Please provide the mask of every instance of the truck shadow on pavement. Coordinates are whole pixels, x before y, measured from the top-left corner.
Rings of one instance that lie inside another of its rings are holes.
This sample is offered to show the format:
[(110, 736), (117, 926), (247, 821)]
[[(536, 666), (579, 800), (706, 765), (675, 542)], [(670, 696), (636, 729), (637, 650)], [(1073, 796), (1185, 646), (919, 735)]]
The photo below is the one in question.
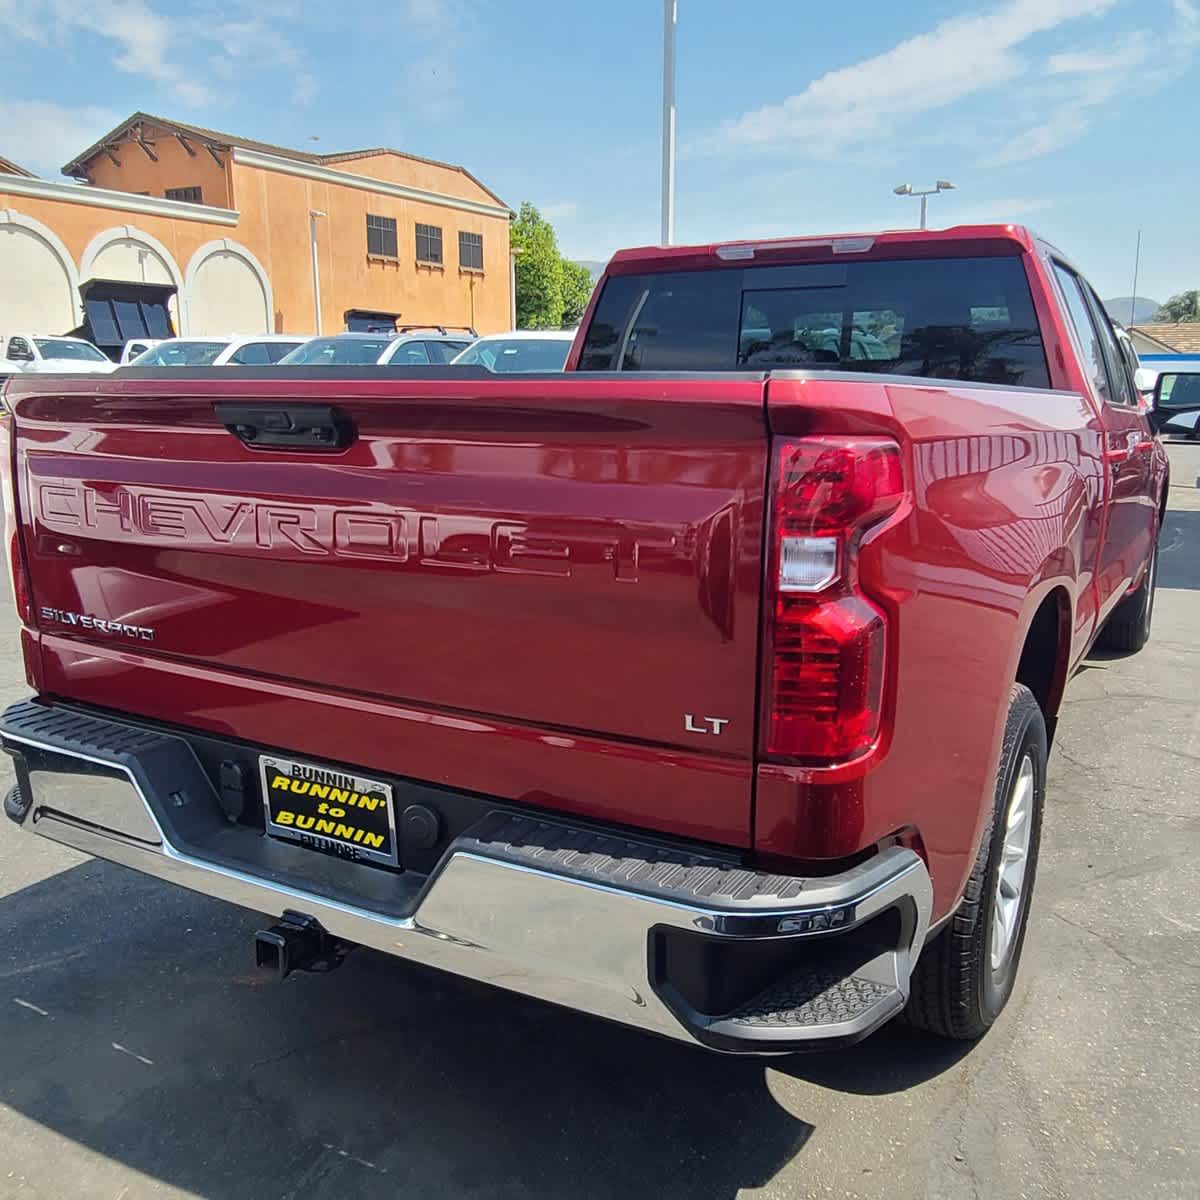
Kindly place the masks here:
[[(100, 862), (87, 862), (0, 899), (0, 1102), (37, 1125), (0, 1118), (9, 1163), (43, 1194), (57, 1194), (94, 1160), (47, 1134), (48, 1130), (107, 1158), (122, 1182), (125, 1168), (206, 1197), (362, 1197), (378, 1195), (734, 1197), (740, 1189), (764, 1186), (803, 1149), (814, 1127), (782, 1107), (769, 1090), (765, 1061), (729, 1058), (654, 1038), (360, 950), (330, 977), (296, 975), (281, 985), (254, 971), (251, 938), (264, 919)], [(836, 1089), (873, 1092), (901, 1089), (946, 1067), (963, 1052), (885, 1030), (865, 1048), (807, 1058), (771, 1060), (771, 1068)]]

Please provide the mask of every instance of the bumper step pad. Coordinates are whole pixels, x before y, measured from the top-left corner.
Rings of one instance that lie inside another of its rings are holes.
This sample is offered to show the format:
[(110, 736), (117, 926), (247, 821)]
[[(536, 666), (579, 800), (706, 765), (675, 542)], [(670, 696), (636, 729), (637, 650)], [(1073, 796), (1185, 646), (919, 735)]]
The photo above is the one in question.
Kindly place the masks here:
[(828, 1026), (851, 1021), (865, 1015), (875, 1006), (897, 994), (895, 988), (858, 976), (842, 977), (832, 970), (808, 969), (795, 972), (774, 984), (731, 1014), (728, 1020), (736, 1025), (781, 1028)]

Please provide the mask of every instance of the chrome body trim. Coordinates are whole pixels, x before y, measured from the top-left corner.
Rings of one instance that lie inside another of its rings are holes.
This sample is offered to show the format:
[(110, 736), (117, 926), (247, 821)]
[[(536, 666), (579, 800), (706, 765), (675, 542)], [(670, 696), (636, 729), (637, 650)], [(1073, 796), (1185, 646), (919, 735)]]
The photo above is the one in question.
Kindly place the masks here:
[[(894, 847), (841, 874), (805, 880), (800, 896), (783, 907), (742, 911), (718, 904), (667, 899), (498, 858), (453, 843), (428, 880), (410, 916), (398, 917), (284, 884), (193, 855), (173, 843), (132, 770), (118, 762), (2, 730), (4, 746), (19, 754), (29, 748), (105, 769), (103, 776), (83, 766), (81, 774), (103, 779), (103, 787), (80, 789), (80, 774), (39, 769), (31, 805), (21, 824), (25, 830), (192, 890), (278, 918), (288, 909), (312, 916), (333, 936), (507, 989), (689, 1042), (699, 1036), (664, 1000), (650, 978), (647, 942), (655, 928), (670, 927), (710, 936), (814, 941), (835, 938), (887, 909), (903, 905), (907, 914), (900, 944), (886, 949), (870, 966), (870, 973), (893, 990), (889, 1003), (846, 1023), (790, 1031), (791, 1037), (815, 1043), (854, 1039), (891, 1017), (907, 995), (909, 976), (928, 931), (932, 894), (925, 863), (911, 850)], [(760, 1053), (778, 1052), (766, 1043), (717, 1047)]]

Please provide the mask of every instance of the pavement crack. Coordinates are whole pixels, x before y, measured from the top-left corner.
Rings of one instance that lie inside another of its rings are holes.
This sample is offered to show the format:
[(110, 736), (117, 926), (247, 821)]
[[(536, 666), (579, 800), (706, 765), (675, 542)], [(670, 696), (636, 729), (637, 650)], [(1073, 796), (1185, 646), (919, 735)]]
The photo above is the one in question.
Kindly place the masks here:
[(1142, 964), (1132, 957), (1114, 945), (1109, 939), (1086, 924), (1072, 920), (1056, 910), (1051, 910), (1050, 915), (1060, 921), (1097, 939), (1115, 956), (1135, 968), (1142, 969)]
[(297, 1055), (317, 1050), (340, 1042), (351, 1041), (368, 1034), (382, 1034), (398, 1027), (399, 1022), (388, 1025), (369, 1025), (343, 1032), (332, 1033), (321, 1038), (295, 1045), (279, 1053), (252, 1061), (246, 1069), (252, 1071), (268, 1066), (273, 1066)]
[(1148, 745), (1148, 748), (1166, 754), (1187, 759), (1191, 761), (1200, 762), (1200, 754), (1176, 748), (1156, 745)]

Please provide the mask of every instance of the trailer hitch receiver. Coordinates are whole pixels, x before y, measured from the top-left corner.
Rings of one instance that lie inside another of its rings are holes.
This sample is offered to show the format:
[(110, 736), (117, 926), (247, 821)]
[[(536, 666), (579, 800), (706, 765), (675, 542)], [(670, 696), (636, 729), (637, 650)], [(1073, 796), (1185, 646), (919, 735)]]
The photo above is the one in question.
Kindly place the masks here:
[(354, 945), (330, 936), (315, 918), (287, 909), (279, 923), (267, 930), (258, 930), (255, 935), (255, 954), (257, 966), (274, 972), (281, 983), (292, 971), (300, 970), (325, 974), (340, 965)]

